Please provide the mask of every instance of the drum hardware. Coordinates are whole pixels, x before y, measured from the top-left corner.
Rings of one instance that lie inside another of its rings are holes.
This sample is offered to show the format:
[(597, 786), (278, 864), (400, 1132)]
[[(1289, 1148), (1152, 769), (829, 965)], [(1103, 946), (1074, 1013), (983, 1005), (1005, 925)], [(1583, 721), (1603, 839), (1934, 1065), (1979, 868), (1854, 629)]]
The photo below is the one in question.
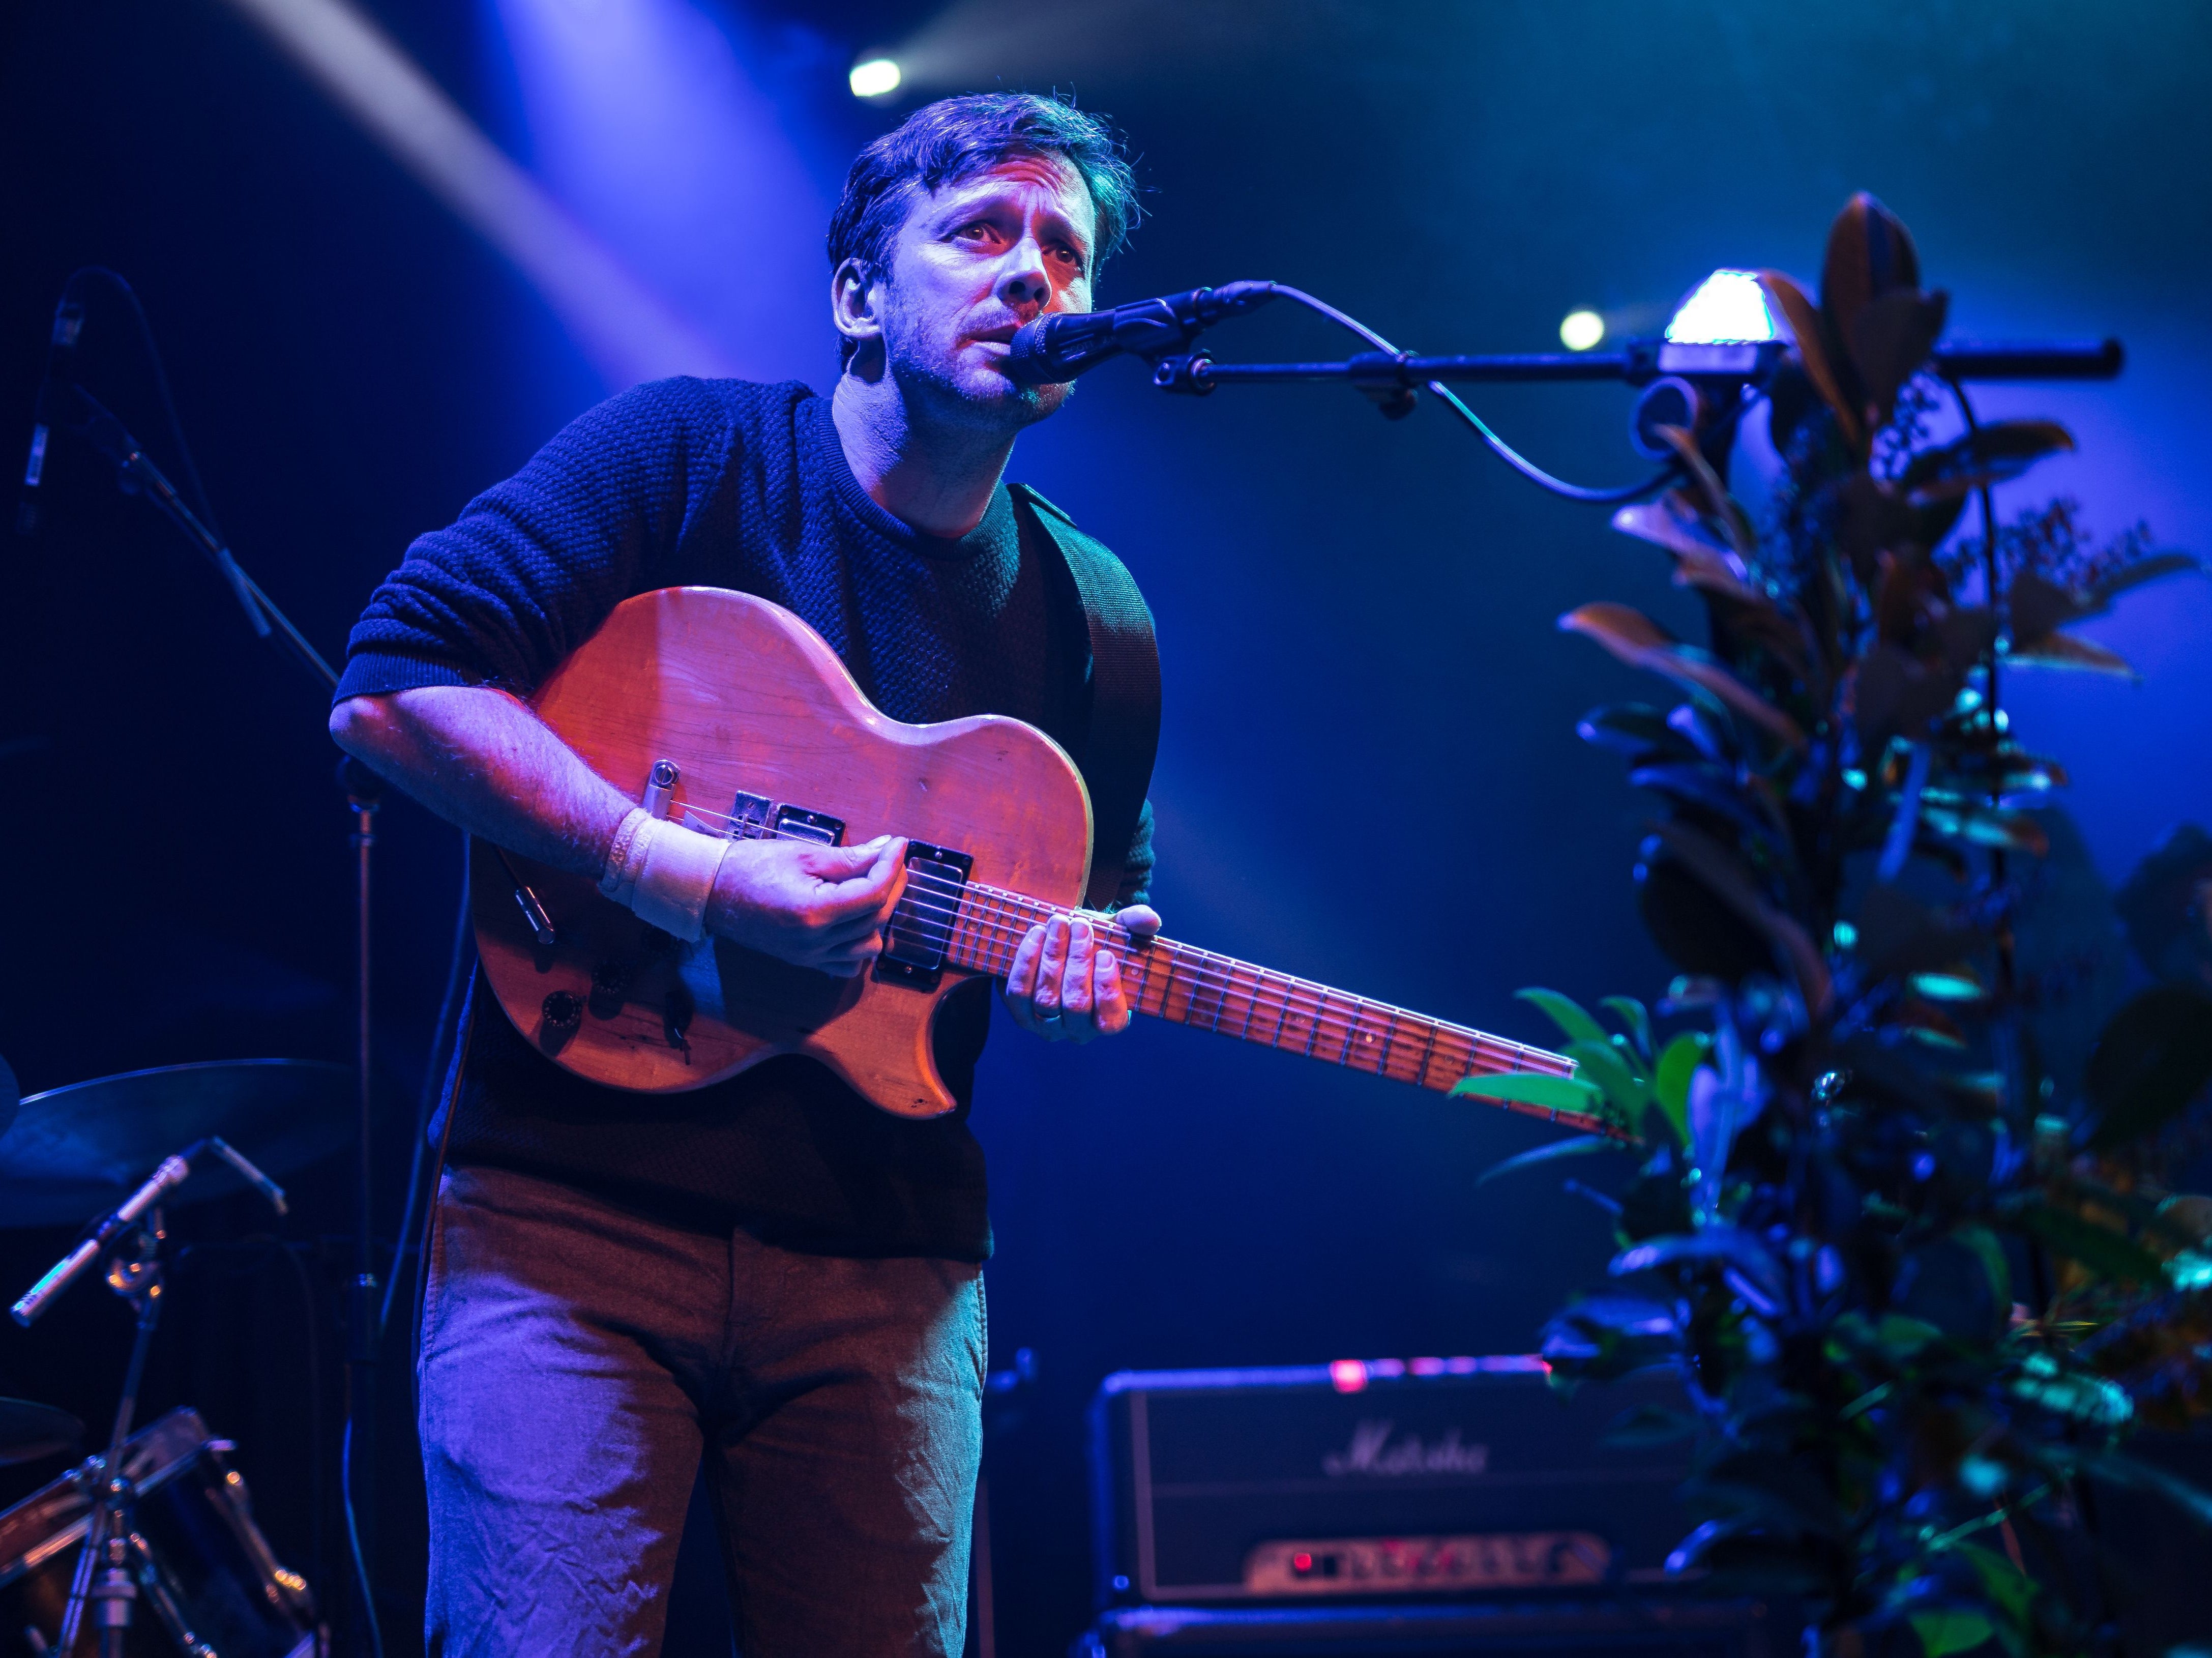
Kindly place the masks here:
[(63, 1655), (74, 1655), (87, 1606), (96, 1606), (100, 1658), (122, 1658), (142, 1580), (154, 1569), (151, 1556), (134, 1522), (137, 1493), (124, 1463), (147, 1356), (161, 1313), (163, 1283), (161, 1198), (191, 1176), (191, 1160), (211, 1150), (269, 1199), (280, 1216), (287, 1209), (282, 1188), (219, 1137), (209, 1137), (168, 1157), (115, 1210), (91, 1224), (85, 1237), (13, 1306), (12, 1315), (27, 1328), (97, 1259), (104, 1260), (104, 1281), (135, 1311), (136, 1331), (108, 1448), (95, 1465), (90, 1488), (98, 1495), (83, 1546), (79, 1552), (56, 1645)]
[[(116, 1467), (137, 1494), (131, 1553), (137, 1603), (151, 1614), (135, 1624), (127, 1650), (138, 1658), (313, 1658), (319, 1649), (316, 1602), (305, 1579), (280, 1564), (253, 1521), (250, 1496), (242, 1476), (229, 1465), (231, 1442), (210, 1436), (197, 1412), (181, 1408), (158, 1418), (126, 1442)], [(100, 1459), (95, 1457), (0, 1515), (0, 1654), (9, 1658), (84, 1657), (57, 1637), (73, 1571), (70, 1551), (85, 1542), (94, 1521)]]

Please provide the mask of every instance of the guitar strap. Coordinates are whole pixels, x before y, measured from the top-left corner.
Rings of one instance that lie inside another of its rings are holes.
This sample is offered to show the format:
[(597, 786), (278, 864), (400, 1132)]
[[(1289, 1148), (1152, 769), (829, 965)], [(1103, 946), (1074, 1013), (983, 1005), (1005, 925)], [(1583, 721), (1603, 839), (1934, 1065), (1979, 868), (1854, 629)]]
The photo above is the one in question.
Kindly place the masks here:
[(1111, 907), (1123, 877), (1126, 856), (1146, 799), (1158, 748), (1161, 709), (1159, 661), (1152, 616), (1131, 575), (1112, 552), (1076, 527), (1069, 515), (1027, 485), (1012, 483), (1008, 489), (1046, 545), (1057, 550), (1073, 580), (1088, 629), (1092, 663), (1092, 703), (1084, 752), (1075, 756), (1091, 796), (1094, 833), (1093, 855), (1085, 902), (1093, 910)]

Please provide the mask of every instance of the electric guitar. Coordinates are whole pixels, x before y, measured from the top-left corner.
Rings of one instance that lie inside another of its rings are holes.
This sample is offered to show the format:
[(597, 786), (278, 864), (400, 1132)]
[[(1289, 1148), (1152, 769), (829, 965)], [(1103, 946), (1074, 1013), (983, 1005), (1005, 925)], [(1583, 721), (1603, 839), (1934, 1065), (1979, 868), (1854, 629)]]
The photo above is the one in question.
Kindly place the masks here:
[[(990, 715), (919, 727), (890, 720), (870, 704), (826, 642), (796, 616), (763, 600), (722, 589), (683, 587), (630, 597), (539, 688), (532, 708), (597, 772), (657, 814), (710, 834), (850, 844), (889, 832), (908, 838), (907, 884), (870, 971), (851, 978), (801, 968), (714, 937), (687, 945), (600, 896), (592, 881), (475, 843), (473, 920), (486, 980), (517, 1030), (560, 1066), (597, 1082), (643, 1093), (696, 1089), (786, 1052), (816, 1058), (884, 1112), (927, 1119), (956, 1106), (932, 1061), (930, 1028), (937, 1005), (965, 977), (1006, 975), (1021, 938), (1037, 922), (1077, 914), (1092, 853), (1090, 802), (1076, 765), (1054, 741), (1023, 722)], [(1121, 954), (1125, 994), (1138, 1012), (1443, 1092), (1469, 1076), (1510, 1070), (1572, 1076), (1572, 1060), (1162, 938), (1138, 942), (1109, 920), (1093, 918), (1103, 942)], [(1510, 1107), (1597, 1132), (1608, 1127), (1595, 1115), (1516, 1102)]]

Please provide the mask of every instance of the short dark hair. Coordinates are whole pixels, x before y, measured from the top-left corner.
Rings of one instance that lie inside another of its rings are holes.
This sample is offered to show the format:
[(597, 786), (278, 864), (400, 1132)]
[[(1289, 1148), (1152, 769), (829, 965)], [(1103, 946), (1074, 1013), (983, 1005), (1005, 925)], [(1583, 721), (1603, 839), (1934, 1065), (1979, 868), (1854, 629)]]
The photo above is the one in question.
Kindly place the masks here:
[[(1056, 155), (1067, 161), (1080, 174), (1092, 200), (1096, 218), (1093, 273), (1121, 247), (1140, 216), (1135, 180), (1121, 143), (1105, 122), (1060, 98), (1024, 93), (989, 93), (947, 97), (915, 110), (897, 127), (871, 143), (854, 160), (828, 230), (828, 254), (833, 271), (850, 258), (877, 270), (888, 269), (892, 242), (916, 195), (969, 179), (1017, 155)], [(849, 359), (854, 344), (845, 339), (840, 357)]]

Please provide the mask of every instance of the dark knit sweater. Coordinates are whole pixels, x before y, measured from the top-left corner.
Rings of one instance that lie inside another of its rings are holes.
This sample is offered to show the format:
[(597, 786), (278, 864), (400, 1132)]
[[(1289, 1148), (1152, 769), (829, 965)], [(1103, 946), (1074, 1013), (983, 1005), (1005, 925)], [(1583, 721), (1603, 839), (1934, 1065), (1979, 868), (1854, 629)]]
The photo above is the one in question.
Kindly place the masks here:
[[(1090, 655), (1083, 614), (1066, 566), (1001, 486), (976, 529), (956, 541), (917, 533), (874, 503), (847, 466), (825, 402), (796, 382), (771, 386), (681, 378), (637, 387), (597, 406), (562, 431), (516, 475), (472, 501), (453, 527), (419, 538), (353, 630), (339, 698), (432, 685), (489, 684), (526, 697), (626, 596), (675, 584), (745, 590), (793, 610), (823, 635), (875, 705), (896, 720), (922, 723), (994, 711), (1035, 723), (1080, 758), (1088, 726)], [(546, 1175), (707, 1230), (740, 1225), (777, 1243), (824, 1253), (984, 1259), (990, 1248), (982, 1155), (966, 1122), (975, 1063), (988, 1028), (989, 989), (978, 981), (948, 998), (937, 1023), (937, 1061), (961, 1108), (942, 1119), (911, 1122), (876, 1111), (817, 1062), (787, 1056), (713, 1087), (670, 1096), (617, 1093), (569, 1076), (522, 1040), (488, 995), (471, 993), (466, 1074), (455, 1100), (450, 1156)], [(1149, 808), (1129, 850), (1124, 901), (1141, 896), (1152, 862)]]

